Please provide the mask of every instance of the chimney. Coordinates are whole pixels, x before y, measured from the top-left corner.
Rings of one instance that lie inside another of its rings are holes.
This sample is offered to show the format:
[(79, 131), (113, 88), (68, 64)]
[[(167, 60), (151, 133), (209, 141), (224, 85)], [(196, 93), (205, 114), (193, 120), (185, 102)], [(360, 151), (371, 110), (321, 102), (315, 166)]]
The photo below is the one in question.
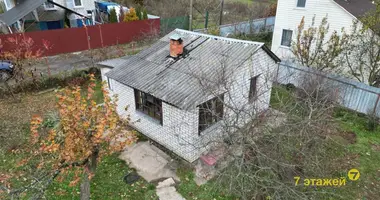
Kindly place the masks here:
[(178, 56), (183, 54), (183, 41), (180, 35), (176, 34), (172, 34), (174, 35), (170, 36), (170, 56), (174, 58), (177, 58)]

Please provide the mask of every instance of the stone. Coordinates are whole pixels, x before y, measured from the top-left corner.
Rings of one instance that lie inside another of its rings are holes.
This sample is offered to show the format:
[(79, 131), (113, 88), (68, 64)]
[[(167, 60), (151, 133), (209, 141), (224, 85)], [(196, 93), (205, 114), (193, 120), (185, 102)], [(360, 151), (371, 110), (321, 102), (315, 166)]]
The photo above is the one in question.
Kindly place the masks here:
[(158, 179), (173, 177), (175, 181), (180, 181), (174, 170), (171, 170), (169, 165), (169, 161), (168, 161), (170, 157), (156, 147), (151, 145), (147, 142), (141, 142), (126, 148), (119, 157), (120, 159), (125, 160), (130, 167), (136, 169), (137, 173), (145, 179), (146, 181), (151, 182), (155, 180), (160, 180)]
[(195, 176), (194, 179), (195, 183), (199, 186), (203, 185), (203, 184), (207, 183), (207, 180), (201, 177)]
[(156, 188), (158, 189), (161, 188), (173, 186), (175, 185), (175, 180), (174, 182), (173, 178), (169, 178), (161, 182), (159, 182)]
[(175, 187), (167, 187), (163, 188), (160, 188), (156, 190), (156, 193), (160, 200), (185, 200), (185, 198), (184, 198), (176, 191)]

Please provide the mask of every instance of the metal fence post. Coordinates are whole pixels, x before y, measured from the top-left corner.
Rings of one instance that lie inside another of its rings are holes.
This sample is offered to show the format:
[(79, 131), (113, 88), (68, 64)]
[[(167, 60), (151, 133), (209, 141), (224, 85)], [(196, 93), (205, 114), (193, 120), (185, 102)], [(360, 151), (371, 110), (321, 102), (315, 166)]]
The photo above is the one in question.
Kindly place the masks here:
[(377, 106), (379, 102), (380, 98), (380, 94), (378, 94), (378, 97), (374, 106), (373, 112), (376, 116), (376, 112)]

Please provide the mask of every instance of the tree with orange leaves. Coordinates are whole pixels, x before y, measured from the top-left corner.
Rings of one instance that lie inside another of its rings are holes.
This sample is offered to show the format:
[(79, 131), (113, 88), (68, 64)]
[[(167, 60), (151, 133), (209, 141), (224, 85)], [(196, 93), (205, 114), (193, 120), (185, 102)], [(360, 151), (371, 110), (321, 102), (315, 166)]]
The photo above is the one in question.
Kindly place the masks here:
[[(43, 119), (39, 116), (33, 116), (30, 129), (30, 152), (33, 156), (23, 162), (33, 161), (32, 157), (38, 157), (39, 161), (35, 168), (45, 172), (44, 178), (38, 181), (46, 183), (42, 191), (58, 176), (62, 177), (69, 172), (75, 176), (71, 179), (70, 185), (73, 186), (77, 184), (81, 181), (81, 199), (86, 200), (90, 199), (90, 182), (95, 173), (98, 162), (106, 155), (121, 151), (128, 145), (132, 144), (137, 141), (135, 132), (125, 130), (129, 119), (124, 120), (120, 119), (116, 111), (116, 103), (117, 98), (111, 98), (103, 85), (102, 90), (104, 97), (104, 102), (101, 106), (96, 103), (94, 94), (96, 85), (94, 75), (90, 75), (90, 82), (87, 89), (83, 91), (79, 86), (63, 89), (57, 92), (57, 106), (60, 120), (59, 124), (45, 134), (40, 128), (43, 123)], [(26, 191), (28, 187), (23, 190), (18, 190), (19, 194)]]

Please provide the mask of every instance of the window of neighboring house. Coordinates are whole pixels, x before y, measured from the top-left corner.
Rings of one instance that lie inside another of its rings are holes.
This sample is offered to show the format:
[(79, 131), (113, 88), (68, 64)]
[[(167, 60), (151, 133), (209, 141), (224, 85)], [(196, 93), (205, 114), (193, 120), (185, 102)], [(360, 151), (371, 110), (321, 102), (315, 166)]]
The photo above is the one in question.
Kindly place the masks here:
[(113, 87), (111, 83), (111, 80), (113, 80), (108, 78), (110, 77), (107, 77), (107, 81), (108, 85), (110, 91), (113, 91)]
[(223, 119), (224, 108), (223, 103), (224, 99), (224, 95), (220, 95), (222, 96), (216, 97), (204, 103), (199, 106), (199, 125), (198, 129), (199, 133), (206, 129), (217, 122)]
[(292, 34), (292, 32), (294, 31), (290, 30), (283, 29), (282, 36), (281, 45), (284, 46), (290, 47), (291, 46)]
[(297, 0), (297, 7), (304, 8), (305, 8), (306, 2), (306, 0)]
[(45, 2), (44, 6), (46, 10), (47, 9), (55, 9), (55, 5), (49, 2)]
[(249, 98), (249, 103), (253, 103), (256, 98), (257, 92), (257, 83), (259, 75), (257, 76), (256, 76), (250, 79), (250, 83)]
[(162, 126), (162, 102), (161, 100), (156, 98), (151, 95), (135, 89), (134, 91), (135, 95), (136, 110), (140, 111), (146, 114), (155, 119), (159, 120)]
[(74, 0), (74, 6), (76, 7), (80, 7), (84, 4), (82, 4), (82, 0)]
[(5, 2), (6, 11), (7, 10), (9, 10), (13, 7), (12, 4), (13, 6), (12, 1), (14, 0), (4, 0)]

